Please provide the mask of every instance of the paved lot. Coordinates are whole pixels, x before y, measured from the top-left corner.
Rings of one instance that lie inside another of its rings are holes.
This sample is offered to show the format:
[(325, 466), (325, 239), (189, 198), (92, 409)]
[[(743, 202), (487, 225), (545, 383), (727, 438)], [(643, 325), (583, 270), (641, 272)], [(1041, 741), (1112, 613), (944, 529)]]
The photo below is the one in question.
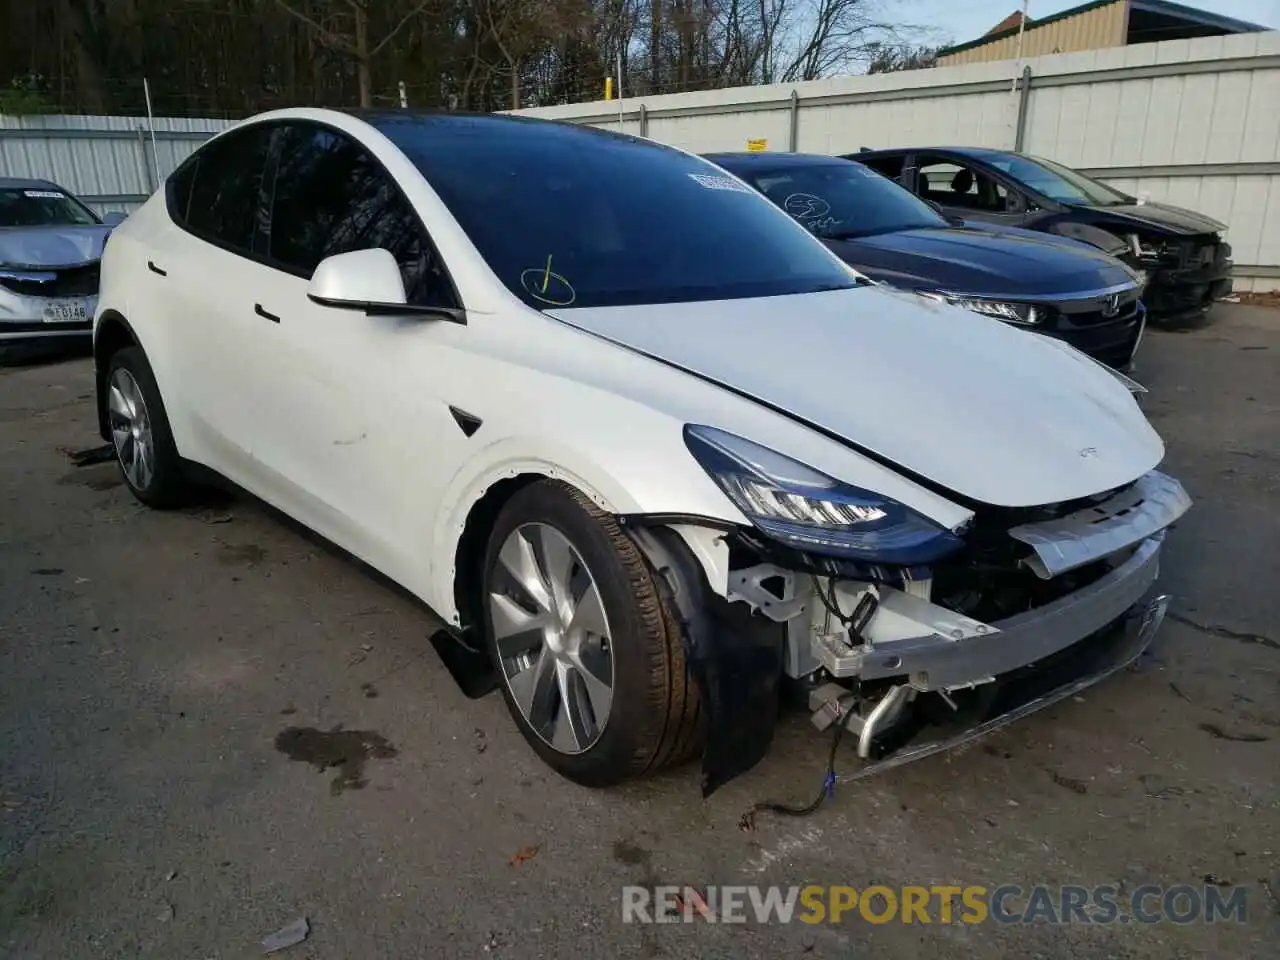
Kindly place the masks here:
[[(808, 799), (818, 784), (825, 745), (794, 717), (763, 766), (701, 802), (695, 766), (612, 793), (585, 791), (549, 775), (519, 737), (497, 697), (465, 701), (425, 641), (432, 623), (415, 604), (243, 497), (185, 513), (152, 513), (133, 503), (110, 465), (75, 468), (64, 451), (95, 446), (87, 360), (0, 370), (0, 956), (234, 958), (256, 955), (262, 936), (306, 915), (312, 935), (281, 956), (310, 958), (800, 956), (1166, 957), (1275, 955), (1280, 899), (1280, 313), (1236, 306), (1199, 332), (1150, 334), (1141, 362), (1151, 417), (1170, 445), (1168, 463), (1197, 501), (1168, 549), (1164, 582), (1176, 601), (1152, 662), (972, 748), (845, 788), (809, 820), (761, 819), (753, 833), (738, 829), (739, 815), (759, 798)], [(854, 915), (841, 926), (622, 925), (619, 889), (625, 883), (1121, 884), (1121, 897), (1142, 883), (1203, 885), (1207, 880), (1250, 887), (1247, 924), (1051, 926), (871, 925)], [(339, 726), (375, 749), (363, 770), (318, 771), (276, 749), (285, 728)]]

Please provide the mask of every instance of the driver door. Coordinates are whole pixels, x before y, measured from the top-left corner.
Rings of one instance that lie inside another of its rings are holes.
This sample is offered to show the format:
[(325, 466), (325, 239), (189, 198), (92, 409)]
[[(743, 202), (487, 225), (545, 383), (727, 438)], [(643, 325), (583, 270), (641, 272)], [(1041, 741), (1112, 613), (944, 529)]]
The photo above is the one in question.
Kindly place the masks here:
[(399, 261), (411, 303), (459, 307), (452, 286), (420, 220), (392, 178), (366, 149), (345, 134), (314, 123), (290, 122), (280, 126), (272, 151), (276, 158), (266, 261), (270, 274), (257, 293), (270, 322), (263, 323), (258, 344), (271, 375), (263, 385), (255, 456), (274, 479), (273, 497), (284, 510), (402, 584), (411, 585), (422, 575), (424, 529), (434, 511), (432, 485), (420, 481), (426, 471), (440, 470), (451, 476), (464, 455), (463, 437), (437, 390), (437, 371), (467, 327), (434, 319), (366, 315), (363, 311), (319, 305), (307, 297), (310, 276), (322, 258), (354, 250), (385, 248)]

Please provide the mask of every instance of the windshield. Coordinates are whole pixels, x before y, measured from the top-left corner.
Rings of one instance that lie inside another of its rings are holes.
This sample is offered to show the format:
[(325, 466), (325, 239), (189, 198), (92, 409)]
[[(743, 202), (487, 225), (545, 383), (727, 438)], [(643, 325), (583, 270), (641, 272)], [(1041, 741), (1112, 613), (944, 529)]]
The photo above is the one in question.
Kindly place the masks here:
[(1011, 177), (1055, 201), (1069, 204), (1118, 205), (1132, 203), (1132, 198), (1082, 174), (1048, 160), (1032, 156), (1004, 155), (989, 159), (991, 165), (1007, 173)]
[(33, 188), (0, 188), (0, 227), (91, 225), (99, 223), (95, 215), (78, 201), (59, 190), (47, 187)]
[(947, 221), (907, 190), (858, 163), (848, 162), (839, 164), (789, 165), (783, 169), (747, 175), (747, 179), (771, 200), (817, 236), (826, 239), (850, 238), (912, 229), (948, 227)]
[(591, 129), (552, 123), (456, 116), (385, 118), (371, 120), (420, 169), (495, 273), (514, 294), (536, 308), (612, 306), (773, 296), (856, 286), (850, 272), (759, 195), (709, 163), (664, 146)]

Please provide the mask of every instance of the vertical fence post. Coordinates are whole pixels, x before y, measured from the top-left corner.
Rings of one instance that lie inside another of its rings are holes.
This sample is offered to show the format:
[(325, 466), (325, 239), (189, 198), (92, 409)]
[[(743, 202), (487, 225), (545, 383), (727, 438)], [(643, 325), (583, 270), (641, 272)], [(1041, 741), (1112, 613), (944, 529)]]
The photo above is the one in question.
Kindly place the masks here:
[(647, 137), (648, 119), (646, 106), (642, 103), (638, 107), (639, 125), (639, 136), (643, 137)]
[(793, 88), (790, 95), (789, 133), (788, 152), (797, 152), (798, 148), (798, 125), (799, 95)]
[(157, 174), (152, 168), (151, 156), (149, 155), (145, 128), (139, 124), (137, 128), (137, 140), (139, 156), (144, 183), (148, 196), (156, 191), (158, 185), (156, 178)]
[(1029, 65), (1024, 67), (1021, 77), (1021, 85), (1016, 122), (1014, 151), (1018, 152), (1022, 151), (1025, 143), (1025, 137), (1032, 76), (1032, 70)]
[(399, 105), (401, 109), (407, 109), (408, 105), (406, 83), (402, 80), (398, 82)]

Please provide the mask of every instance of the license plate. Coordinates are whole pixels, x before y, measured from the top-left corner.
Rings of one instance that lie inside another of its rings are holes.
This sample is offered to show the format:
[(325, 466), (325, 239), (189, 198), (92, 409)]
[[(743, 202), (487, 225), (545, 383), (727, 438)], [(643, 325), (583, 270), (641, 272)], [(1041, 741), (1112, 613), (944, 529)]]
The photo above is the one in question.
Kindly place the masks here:
[(43, 322), (48, 323), (63, 323), (86, 322), (90, 319), (88, 302), (84, 301), (68, 301), (46, 305), (43, 312)]
[(1201, 265), (1209, 265), (1215, 262), (1216, 256), (1216, 247), (1211, 245), (1201, 249), (1200, 260)]

